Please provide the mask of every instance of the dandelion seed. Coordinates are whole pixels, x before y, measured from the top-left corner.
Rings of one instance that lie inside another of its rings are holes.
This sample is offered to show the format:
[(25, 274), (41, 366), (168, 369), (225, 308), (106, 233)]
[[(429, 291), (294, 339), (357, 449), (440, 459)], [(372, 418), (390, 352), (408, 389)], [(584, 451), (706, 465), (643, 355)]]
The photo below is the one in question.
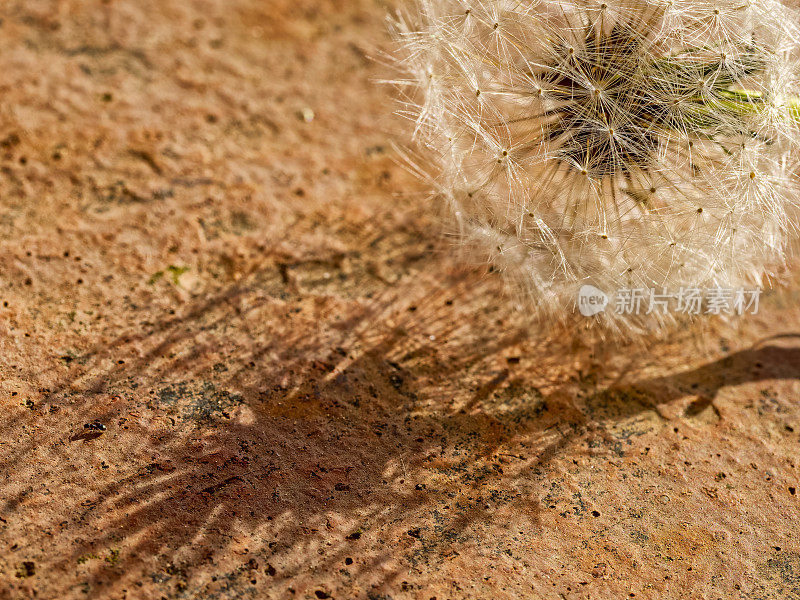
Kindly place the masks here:
[[(800, 130), (800, 54), (795, 14), (775, 0), (621, 0), (598, 3), (587, 0), (483, 0), (467, 8), (459, 0), (417, 0), (416, 11), (396, 24), (405, 108), (415, 121), (415, 136), (435, 168), (430, 181), (449, 209), (466, 246), (480, 252), (507, 276), (534, 315), (562, 319), (574, 312), (576, 292), (585, 283), (611, 291), (623, 288), (685, 288), (753, 286), (781, 268), (798, 223), (796, 170)], [(647, 322), (607, 311), (595, 318), (607, 331), (629, 333)], [(653, 315), (649, 323), (666, 324), (670, 315)]]

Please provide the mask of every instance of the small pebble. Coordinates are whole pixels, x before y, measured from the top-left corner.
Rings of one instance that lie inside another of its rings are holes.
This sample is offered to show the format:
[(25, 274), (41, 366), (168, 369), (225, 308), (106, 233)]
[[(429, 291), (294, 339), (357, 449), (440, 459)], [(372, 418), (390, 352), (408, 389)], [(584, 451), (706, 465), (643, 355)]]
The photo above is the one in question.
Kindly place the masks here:
[(315, 115), (314, 111), (310, 108), (306, 107), (299, 111), (299, 115), (300, 119), (307, 123), (311, 123), (314, 119)]

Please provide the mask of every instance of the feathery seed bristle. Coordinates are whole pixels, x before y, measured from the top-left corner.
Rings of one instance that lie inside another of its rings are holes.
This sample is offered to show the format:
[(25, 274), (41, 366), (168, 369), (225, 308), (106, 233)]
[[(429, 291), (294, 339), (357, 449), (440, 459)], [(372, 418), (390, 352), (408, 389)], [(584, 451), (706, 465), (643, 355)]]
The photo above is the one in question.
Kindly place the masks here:
[[(404, 92), (404, 112), (415, 121), (414, 135), (437, 167), (430, 180), (450, 208), (464, 241), (505, 272), (510, 282), (525, 294), (534, 313), (563, 320), (574, 312), (577, 288), (588, 282), (610, 292), (622, 288), (662, 288), (759, 285), (763, 277), (779, 270), (797, 226), (795, 166), (800, 135), (799, 57), (795, 15), (775, 0), (732, 1), (686, 0), (549, 1), (545, 0), (418, 0), (415, 14), (396, 23), (400, 65), (406, 75), (396, 82)], [(650, 323), (667, 323), (670, 315), (631, 316), (607, 311), (596, 318), (607, 331), (627, 333)]]

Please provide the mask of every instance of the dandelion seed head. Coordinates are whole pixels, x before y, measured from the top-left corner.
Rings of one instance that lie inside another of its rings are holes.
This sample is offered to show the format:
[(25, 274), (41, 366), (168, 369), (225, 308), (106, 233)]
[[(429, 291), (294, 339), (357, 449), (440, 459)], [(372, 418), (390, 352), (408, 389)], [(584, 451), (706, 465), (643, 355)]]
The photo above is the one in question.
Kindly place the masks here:
[[(412, 13), (396, 26), (406, 112), (414, 121), (414, 134), (434, 168), (430, 181), (448, 206), (463, 241), (500, 269), (534, 315), (564, 320), (575, 308), (576, 291), (585, 282), (609, 291), (630, 287), (755, 286), (784, 265), (787, 249), (797, 230), (797, 151), (800, 144), (800, 54), (794, 14), (775, 0), (623, 0), (596, 2), (589, 0), (418, 0)], [(597, 324), (608, 331), (626, 333), (648, 325), (644, 320), (608, 311), (596, 316)], [(656, 325), (667, 323), (669, 315), (656, 315)]]

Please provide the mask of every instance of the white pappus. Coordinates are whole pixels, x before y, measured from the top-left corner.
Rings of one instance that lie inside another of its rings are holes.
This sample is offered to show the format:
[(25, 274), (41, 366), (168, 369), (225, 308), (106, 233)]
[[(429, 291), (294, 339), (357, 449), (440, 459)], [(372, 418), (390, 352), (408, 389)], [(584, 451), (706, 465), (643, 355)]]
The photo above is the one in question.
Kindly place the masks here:
[[(797, 228), (797, 152), (800, 141), (800, 59), (795, 13), (774, 0), (563, 0), (417, 0), (414, 8), (394, 22), (402, 113), (412, 119), (419, 148), (416, 170), (428, 176), (438, 196), (443, 198), (465, 244), (501, 270), (535, 316), (563, 321), (575, 312), (576, 292), (585, 283), (602, 289), (759, 286), (782, 269)], [(621, 315), (609, 309), (592, 318), (605, 332), (625, 334), (673, 321), (675, 314)]]

